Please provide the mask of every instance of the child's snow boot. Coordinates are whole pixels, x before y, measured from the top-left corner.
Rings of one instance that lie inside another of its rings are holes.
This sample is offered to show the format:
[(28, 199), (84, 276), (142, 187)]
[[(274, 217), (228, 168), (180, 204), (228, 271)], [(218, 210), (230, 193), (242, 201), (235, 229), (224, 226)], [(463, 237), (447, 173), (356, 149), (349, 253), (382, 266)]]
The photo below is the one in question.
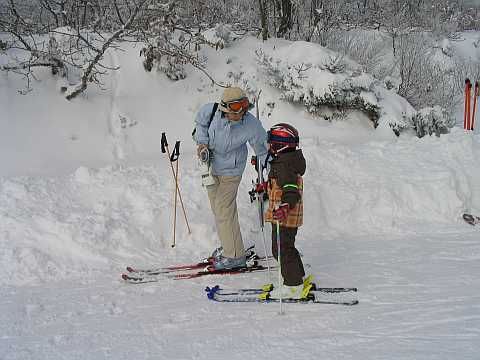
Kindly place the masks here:
[(269, 292), (269, 298), (274, 299), (278, 299), (281, 297), (284, 299), (301, 299), (302, 297), (304, 286), (303, 284), (299, 284), (301, 285), (293, 286), (284, 285), (273, 289), (273, 290)]

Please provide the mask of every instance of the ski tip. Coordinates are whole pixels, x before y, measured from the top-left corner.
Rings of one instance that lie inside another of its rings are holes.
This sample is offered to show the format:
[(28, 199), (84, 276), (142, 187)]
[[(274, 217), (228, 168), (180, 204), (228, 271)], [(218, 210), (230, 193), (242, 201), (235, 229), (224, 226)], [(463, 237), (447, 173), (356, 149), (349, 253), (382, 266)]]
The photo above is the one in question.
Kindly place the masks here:
[(206, 287), (205, 292), (206, 290), (207, 294), (208, 299), (213, 300), (215, 296), (215, 294), (220, 288), (220, 286), (218, 285), (213, 286), (215, 287), (209, 288), (211, 287)]

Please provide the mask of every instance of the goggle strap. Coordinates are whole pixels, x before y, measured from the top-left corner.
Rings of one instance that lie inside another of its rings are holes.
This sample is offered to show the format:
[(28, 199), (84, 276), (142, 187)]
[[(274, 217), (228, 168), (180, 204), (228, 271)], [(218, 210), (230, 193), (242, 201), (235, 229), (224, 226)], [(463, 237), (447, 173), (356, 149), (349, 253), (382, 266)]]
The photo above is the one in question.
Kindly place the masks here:
[(270, 130), (268, 133), (268, 142), (286, 143), (293, 144), (297, 144), (299, 141), (299, 137), (283, 137), (271, 134)]

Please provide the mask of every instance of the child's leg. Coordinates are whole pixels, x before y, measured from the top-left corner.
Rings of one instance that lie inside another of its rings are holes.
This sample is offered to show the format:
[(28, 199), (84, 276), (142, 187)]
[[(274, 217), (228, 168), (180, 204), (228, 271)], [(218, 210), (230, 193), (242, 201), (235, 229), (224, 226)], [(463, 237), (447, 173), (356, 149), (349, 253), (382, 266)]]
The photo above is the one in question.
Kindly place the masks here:
[[(294, 228), (280, 227), (281, 264), (282, 275), (284, 280), (284, 284), (290, 286), (295, 286), (303, 283), (303, 278), (305, 274), (303, 264), (299, 253), (295, 246), (295, 238), (298, 228)], [(278, 260), (276, 225), (272, 223), (272, 254)]]

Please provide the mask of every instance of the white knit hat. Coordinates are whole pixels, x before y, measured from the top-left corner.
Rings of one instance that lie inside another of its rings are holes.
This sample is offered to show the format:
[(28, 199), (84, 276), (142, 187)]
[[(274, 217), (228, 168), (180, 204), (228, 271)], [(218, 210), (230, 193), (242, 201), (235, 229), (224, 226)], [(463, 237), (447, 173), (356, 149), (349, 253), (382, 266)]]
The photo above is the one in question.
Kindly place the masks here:
[(221, 102), (219, 104), (219, 109), (223, 112), (227, 113), (231, 113), (232, 111), (227, 108), (226, 105), (227, 103), (247, 98), (245, 91), (238, 87), (230, 87), (225, 89), (223, 93)]

